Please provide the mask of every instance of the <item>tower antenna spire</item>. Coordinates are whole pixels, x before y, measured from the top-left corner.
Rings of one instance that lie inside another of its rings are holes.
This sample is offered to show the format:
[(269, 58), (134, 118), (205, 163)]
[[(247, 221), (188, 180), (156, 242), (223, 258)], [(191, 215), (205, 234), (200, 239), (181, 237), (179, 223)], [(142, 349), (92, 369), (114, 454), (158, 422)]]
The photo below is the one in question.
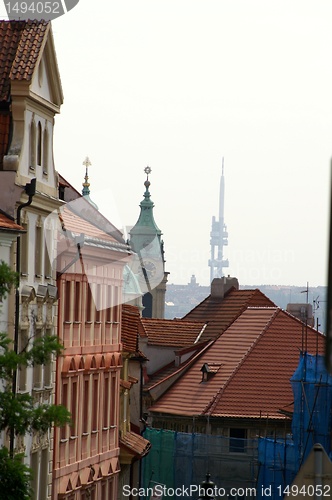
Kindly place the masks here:
[(217, 277), (224, 277), (223, 268), (230, 266), (228, 260), (224, 258), (224, 246), (228, 246), (228, 236), (227, 227), (224, 222), (224, 204), (225, 192), (224, 169), (224, 157), (222, 157), (222, 173), (220, 181), (219, 206), (219, 220), (217, 221), (215, 216), (212, 217), (212, 226), (210, 236), (211, 257), (209, 261), (210, 273), (210, 281)]

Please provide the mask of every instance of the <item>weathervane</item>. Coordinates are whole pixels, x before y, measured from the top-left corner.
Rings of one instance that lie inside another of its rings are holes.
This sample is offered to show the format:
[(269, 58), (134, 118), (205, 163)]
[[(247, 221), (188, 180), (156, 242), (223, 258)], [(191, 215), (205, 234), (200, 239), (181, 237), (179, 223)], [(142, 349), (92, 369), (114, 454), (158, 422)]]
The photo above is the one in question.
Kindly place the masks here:
[(148, 177), (152, 170), (148, 165), (147, 167), (145, 167), (144, 171), (147, 175), (147, 179), (148, 181)]
[(86, 173), (87, 175), (88, 167), (92, 166), (91, 165), (91, 162), (88, 156), (86, 156), (86, 157), (82, 164), (85, 165), (86, 169)]

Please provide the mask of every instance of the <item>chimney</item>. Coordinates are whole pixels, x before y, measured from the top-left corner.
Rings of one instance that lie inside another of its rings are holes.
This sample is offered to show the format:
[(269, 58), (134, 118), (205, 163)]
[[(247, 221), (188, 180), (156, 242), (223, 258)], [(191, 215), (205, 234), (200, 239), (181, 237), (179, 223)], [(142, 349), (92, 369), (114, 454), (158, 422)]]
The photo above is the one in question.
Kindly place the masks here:
[(229, 277), (215, 278), (213, 279), (211, 285), (211, 298), (214, 299), (219, 300), (223, 299), (224, 295), (233, 287), (237, 290), (239, 289), (239, 283), (237, 278), (228, 276)]
[(288, 312), (305, 323), (312, 327), (314, 326), (314, 319), (312, 307), (312, 304), (306, 303), (289, 303), (288, 305), (287, 303), (286, 311)]
[(224, 280), (224, 294), (226, 294), (229, 289), (233, 287), (237, 290), (239, 290), (239, 283), (237, 278), (233, 277), (230, 277), (228, 274), (228, 276), (223, 278)]
[(222, 278), (214, 278), (211, 283), (211, 298), (214, 299), (219, 300), (223, 299), (224, 295), (224, 279)]

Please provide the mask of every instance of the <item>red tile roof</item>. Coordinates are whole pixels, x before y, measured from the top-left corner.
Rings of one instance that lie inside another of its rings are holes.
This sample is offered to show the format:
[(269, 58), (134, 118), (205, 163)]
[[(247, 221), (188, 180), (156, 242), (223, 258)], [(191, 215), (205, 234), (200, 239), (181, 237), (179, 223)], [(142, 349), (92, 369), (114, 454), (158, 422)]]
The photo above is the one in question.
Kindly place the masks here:
[(64, 229), (69, 230), (78, 235), (83, 234), (87, 237), (94, 238), (106, 242), (110, 242), (114, 243), (119, 240), (112, 235), (107, 233), (91, 222), (85, 219), (84, 210), (85, 206), (88, 211), (94, 211), (97, 218), (99, 212), (92, 207), (88, 201), (82, 197), (73, 203), (79, 203), (76, 208), (81, 208), (82, 211), (80, 215), (72, 210), (72, 206), (68, 204), (63, 206), (61, 210), (60, 222), (62, 223)]
[(140, 320), (140, 314), (138, 308), (132, 305), (128, 304), (123, 304), (122, 307), (121, 335), (121, 341), (123, 345), (123, 351), (130, 353), (137, 353), (139, 349), (138, 348), (138, 327)]
[(12, 218), (9, 217), (5, 214), (0, 211), (0, 231), (5, 232), (9, 231), (12, 232), (23, 232), (25, 231), (23, 227), (15, 223)]
[(141, 318), (140, 337), (148, 337), (148, 344), (169, 347), (184, 347), (192, 345), (197, 340), (205, 325), (205, 322), (184, 321), (177, 319), (172, 320), (168, 319)]
[[(293, 395), (290, 383), (290, 379), (298, 364), (300, 351), (303, 349), (312, 354), (324, 352), (325, 339), (323, 335), (308, 326), (306, 330), (304, 324), (286, 312), (276, 307), (268, 308), (247, 308), (232, 325), (219, 337), (169, 390), (149, 410), (153, 412), (190, 416), (207, 415), (223, 417), (266, 418), (280, 419), (285, 417), (278, 411), (293, 401)], [(203, 382), (201, 369), (204, 363), (213, 363), (221, 365), (219, 369), (207, 382)]]
[(10, 83), (13, 79), (30, 81), (44, 41), (47, 32), (49, 28), (49, 22), (33, 20), (27, 20), (25, 21), (0, 21), (0, 101), (8, 101), (10, 96)]
[(207, 322), (207, 326), (202, 334), (200, 341), (204, 341), (216, 338), (231, 325), (234, 320), (249, 306), (263, 306), (270, 307), (276, 305), (258, 289), (250, 290), (238, 290), (232, 287), (225, 295), (222, 299), (218, 299), (214, 298), (210, 295), (185, 316), (182, 321), (202, 321)]
[(141, 457), (145, 456), (149, 452), (151, 447), (151, 443), (146, 439), (142, 436), (132, 431), (127, 431), (125, 435), (120, 438), (120, 447), (125, 449), (135, 456)]
[(173, 378), (182, 372), (184, 372), (204, 351), (211, 343), (213, 341), (196, 344), (197, 348), (191, 350), (192, 352), (189, 357), (178, 365), (174, 361), (168, 364), (155, 372), (151, 375), (148, 375), (148, 380), (143, 386), (144, 391), (148, 391), (153, 388), (169, 379)]

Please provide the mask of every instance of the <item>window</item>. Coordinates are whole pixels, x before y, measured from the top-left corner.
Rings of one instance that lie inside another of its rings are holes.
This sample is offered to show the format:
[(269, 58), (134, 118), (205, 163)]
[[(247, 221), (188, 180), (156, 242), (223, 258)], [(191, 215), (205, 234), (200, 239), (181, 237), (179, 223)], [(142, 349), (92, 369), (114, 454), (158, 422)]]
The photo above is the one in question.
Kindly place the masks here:
[(81, 295), (80, 297), (81, 290), (81, 283), (78, 281), (76, 281), (75, 283), (75, 287), (74, 306), (74, 321), (78, 322), (81, 319), (80, 316)]
[[(67, 408), (68, 400), (68, 381), (66, 381), (62, 386), (62, 393), (61, 404)], [(62, 440), (66, 439), (67, 431), (66, 433), (67, 427), (67, 425), (65, 425), (61, 427), (60, 434), (60, 439)]]
[(47, 129), (45, 129), (43, 139), (43, 165), (42, 163), (43, 171), (43, 175), (47, 176), (48, 174), (48, 155), (49, 135)]
[(39, 167), (42, 163), (42, 127), (40, 121), (38, 122), (37, 133), (37, 165), (39, 165)]
[(145, 317), (152, 317), (152, 310), (153, 300), (152, 296), (150, 292), (147, 292), (143, 297), (142, 303), (144, 308), (142, 312), (142, 316)]
[[(52, 383), (52, 374), (53, 360), (53, 356), (52, 354), (50, 362), (45, 364), (44, 367), (44, 386), (49, 387), (51, 387)], [(52, 329), (51, 328), (47, 328), (45, 332), (46, 337), (47, 336), (51, 336), (52, 333)]]
[(91, 322), (92, 320), (92, 294), (90, 286), (88, 282), (86, 284), (87, 288), (87, 292), (86, 309), (86, 320), (87, 322)]
[(64, 201), (65, 199), (65, 186), (60, 184), (59, 185), (59, 199)]
[(41, 277), (42, 273), (42, 257), (43, 249), (42, 230), (40, 217), (37, 222), (36, 228), (35, 239), (35, 276), (37, 277)]
[[(19, 390), (23, 392), (26, 391), (27, 379), (27, 367), (23, 365), (19, 366), (18, 381)], [(28, 331), (26, 330), (20, 330), (19, 341), (19, 350), (21, 351), (27, 347), (28, 341)]]
[(38, 451), (31, 453), (31, 468), (33, 472), (32, 477), (32, 484), (31, 484), (33, 491), (33, 500), (36, 500), (38, 497), (38, 492), (39, 472), (39, 460)]
[(99, 400), (98, 393), (99, 383), (98, 376), (96, 376), (93, 380), (93, 398), (92, 419), (92, 431), (97, 431), (98, 429), (98, 414)]
[(88, 419), (89, 411), (86, 410), (89, 408), (89, 378), (84, 379), (84, 392), (83, 396), (82, 415), (82, 433), (86, 435), (89, 431), (89, 424)]
[[(105, 481), (101, 483), (101, 497), (102, 499), (106, 499), (108, 498), (107, 495), (107, 481)], [(111, 498), (110, 496), (109, 498)]]
[(106, 322), (110, 323), (111, 321), (112, 300), (112, 286), (110, 285), (108, 285), (106, 289), (106, 302), (105, 307), (106, 305)]
[(28, 246), (29, 242), (28, 233), (28, 224), (26, 216), (24, 222), (20, 223), (26, 232), (22, 234), (21, 233), (20, 240), (21, 245), (20, 248), (20, 253), (21, 275), (26, 276), (28, 275)]
[(30, 164), (29, 166), (31, 170), (34, 170), (36, 165), (36, 129), (34, 121), (31, 122), (30, 131), (30, 146), (29, 148)]
[(78, 393), (77, 392), (77, 380), (73, 380), (72, 384), (71, 399), (71, 419), (72, 423), (71, 428), (71, 436), (76, 436), (77, 434), (77, 397)]
[[(41, 389), (42, 385), (42, 365), (36, 364), (33, 367), (33, 385), (35, 389)], [(35, 338), (37, 341), (41, 339), (42, 335), (42, 333), (40, 329), (36, 329)]]
[(52, 235), (51, 230), (47, 228), (46, 230), (45, 228), (45, 235), (44, 256), (44, 274), (46, 279), (50, 279), (52, 276), (52, 267), (51, 258), (52, 246), (51, 239)]
[(111, 427), (115, 427), (116, 417), (116, 374), (112, 373), (111, 376), (111, 384), (110, 403), (110, 425)]
[(42, 500), (47, 498), (48, 497), (47, 493), (49, 480), (49, 469), (48, 471), (49, 463), (49, 452), (48, 448), (46, 448), (42, 450), (41, 455), (41, 465), (40, 476), (39, 495), (39, 499)]
[(230, 428), (229, 435), (230, 438), (229, 443), (229, 451), (233, 453), (245, 453), (246, 451), (246, 445), (247, 431), (246, 429), (236, 428)]
[(100, 322), (101, 320), (101, 310), (102, 306), (101, 299), (101, 286), (102, 285), (98, 284), (96, 289), (95, 306), (96, 310), (95, 313), (95, 320), (96, 322)]
[(71, 318), (71, 283), (69, 280), (65, 282), (65, 287), (64, 306), (64, 321), (66, 322), (70, 322)]
[(108, 428), (109, 424), (109, 380), (108, 375), (105, 375), (104, 384), (104, 398), (103, 405), (104, 403), (103, 414), (103, 425), (104, 429)]

